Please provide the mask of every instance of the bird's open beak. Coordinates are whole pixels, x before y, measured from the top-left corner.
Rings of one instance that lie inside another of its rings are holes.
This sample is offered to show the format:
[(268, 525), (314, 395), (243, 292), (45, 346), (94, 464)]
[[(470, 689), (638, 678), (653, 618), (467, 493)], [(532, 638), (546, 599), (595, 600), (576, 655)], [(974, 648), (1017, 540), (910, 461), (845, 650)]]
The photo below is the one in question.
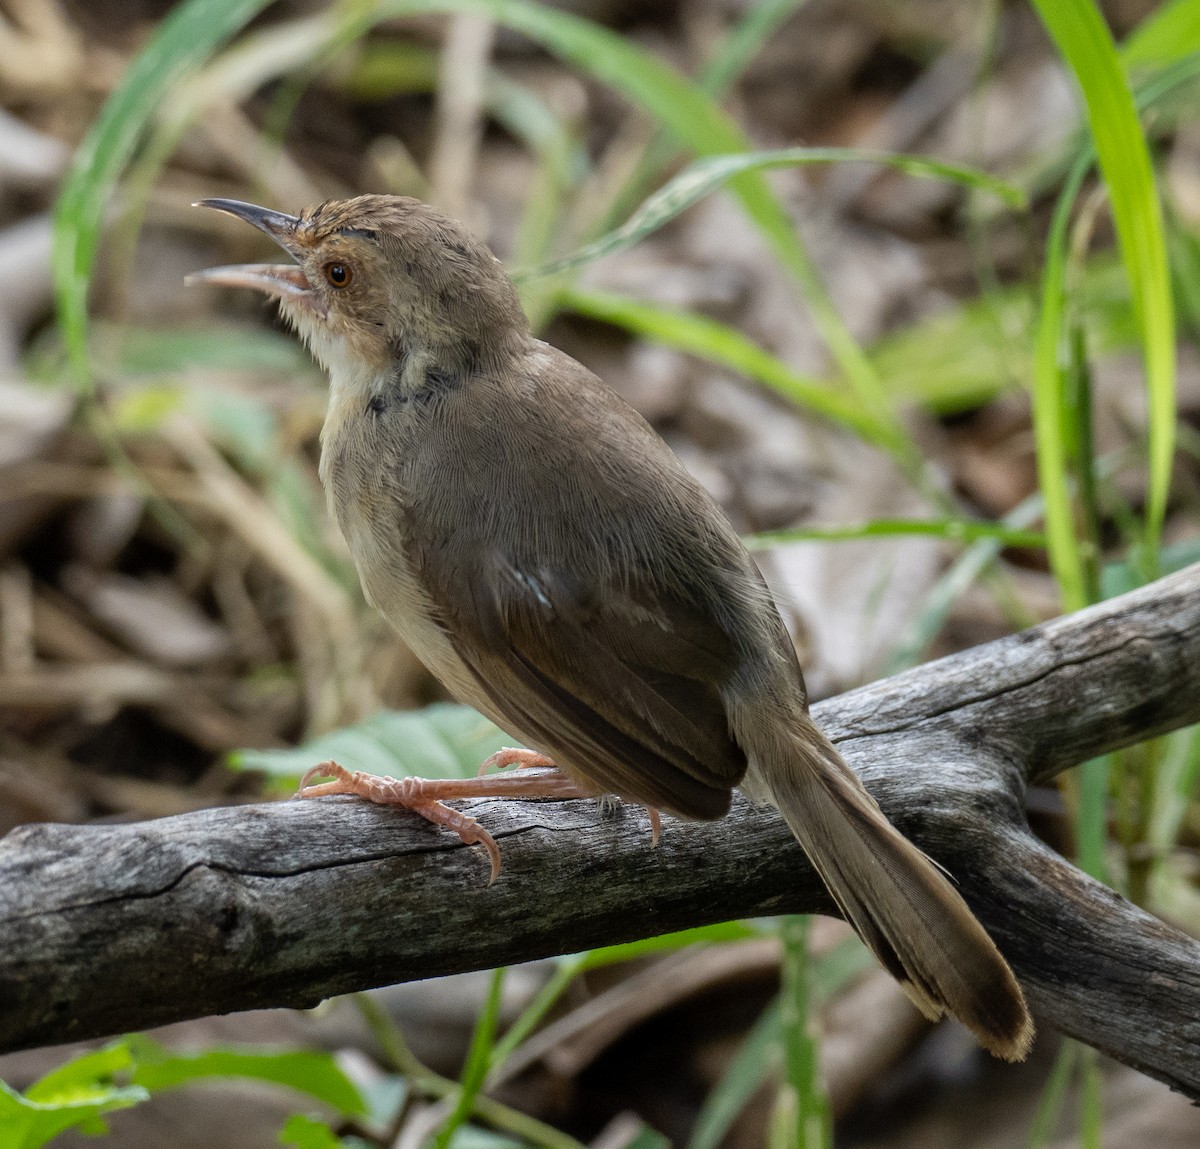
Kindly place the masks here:
[[(202, 283), (251, 288), (286, 302), (304, 304), (321, 315), (326, 311), (325, 304), (299, 265), (248, 264), (213, 267), (188, 275), (185, 280), (188, 285)], [(243, 219), (268, 235), (292, 256), (299, 255), (294, 240), (299, 221), (297, 217), (237, 200), (214, 198), (199, 201), (192, 206), (209, 207)]]

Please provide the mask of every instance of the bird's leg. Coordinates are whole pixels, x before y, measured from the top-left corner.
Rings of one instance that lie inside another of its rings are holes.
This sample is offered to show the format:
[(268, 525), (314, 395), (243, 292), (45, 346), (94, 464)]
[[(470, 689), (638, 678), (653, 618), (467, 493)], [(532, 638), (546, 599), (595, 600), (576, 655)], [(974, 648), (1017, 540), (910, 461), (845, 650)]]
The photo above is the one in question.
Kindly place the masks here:
[[(477, 776), (482, 776), (493, 768), (502, 769), (514, 765), (520, 768), (549, 767), (557, 768), (552, 760), (539, 752), (523, 748), (504, 747), (491, 755), (481, 763)], [(661, 835), (661, 814), (655, 807), (645, 806), (649, 818), (652, 838), (652, 847), (657, 846)]]
[(645, 806), (649, 818), (652, 836), (651, 841), (652, 848), (657, 846), (660, 838), (662, 829), (660, 812), (657, 808), (650, 806)]
[[(399, 806), (456, 832), (465, 844), (480, 844), (487, 850), (491, 863), (491, 881), (495, 881), (500, 869), (500, 852), (494, 838), (473, 818), (444, 804), (445, 799), (489, 797), (570, 799), (594, 796), (555, 767), (538, 764), (513, 774), (465, 779), (426, 779), (411, 777), (398, 779), (348, 770), (335, 762), (324, 762), (310, 769), (301, 779), (297, 797), (308, 798), (337, 794), (349, 794), (362, 797), (378, 804)], [(332, 781), (310, 784), (313, 777), (330, 777)]]

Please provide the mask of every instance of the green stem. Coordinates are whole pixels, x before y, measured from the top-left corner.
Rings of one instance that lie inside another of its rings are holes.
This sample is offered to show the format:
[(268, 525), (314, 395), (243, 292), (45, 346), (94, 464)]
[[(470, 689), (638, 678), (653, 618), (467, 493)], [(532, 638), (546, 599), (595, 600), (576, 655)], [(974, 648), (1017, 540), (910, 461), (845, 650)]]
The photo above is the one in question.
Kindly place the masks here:
[[(461, 1090), (461, 1084), (426, 1067), (410, 1050), (399, 1029), (377, 1002), (367, 994), (354, 994), (353, 1000), (391, 1067), (408, 1081), (411, 1089), (428, 1098), (449, 1098)], [(549, 1125), (482, 1094), (477, 1094), (472, 1101), (472, 1114), (495, 1128), (547, 1149), (586, 1149), (582, 1143)]]
[(785, 1089), (790, 1095), (783, 1108), (791, 1111), (792, 1121), (787, 1143), (798, 1149), (828, 1149), (832, 1144), (831, 1118), (828, 1100), (821, 1083), (819, 1041), (812, 1024), (811, 975), (809, 955), (809, 936), (811, 919), (807, 916), (789, 916), (783, 920), (781, 930), (783, 952), (781, 1002), (786, 1078)]

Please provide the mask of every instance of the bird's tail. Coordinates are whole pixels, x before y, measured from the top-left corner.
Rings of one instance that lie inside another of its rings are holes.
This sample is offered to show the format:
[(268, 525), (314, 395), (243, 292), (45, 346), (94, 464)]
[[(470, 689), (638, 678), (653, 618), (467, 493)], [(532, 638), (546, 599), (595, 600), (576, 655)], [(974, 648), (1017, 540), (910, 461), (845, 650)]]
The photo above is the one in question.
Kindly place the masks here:
[(933, 1020), (947, 1012), (965, 1024), (988, 1051), (1011, 1062), (1026, 1057), (1033, 1037), (1033, 1025), (1019, 985), (1003, 957), (942, 870), (894, 828), (828, 739), (808, 719), (772, 742), (771, 760), (763, 760), (760, 747), (752, 792), (766, 788), (849, 923), (922, 1012)]

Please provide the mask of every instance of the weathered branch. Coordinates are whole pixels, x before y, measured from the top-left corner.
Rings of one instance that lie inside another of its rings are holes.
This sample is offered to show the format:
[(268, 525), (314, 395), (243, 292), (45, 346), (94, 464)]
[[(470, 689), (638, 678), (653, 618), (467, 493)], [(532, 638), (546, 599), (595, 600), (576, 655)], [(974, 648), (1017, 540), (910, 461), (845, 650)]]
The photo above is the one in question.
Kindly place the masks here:
[[(602, 820), (592, 802), (471, 804), (502, 844), (505, 871), (490, 889), (482, 853), (423, 821), (347, 798), (213, 810), (129, 826), (22, 826), (0, 843), (0, 1048), (9, 1049), (110, 1033), (211, 1013), (270, 1006), (310, 1006), (329, 994), (563, 953), (727, 918), (830, 908), (805, 858), (775, 815), (738, 801), (730, 817), (714, 825), (668, 822), (661, 846), (650, 849), (644, 812), (631, 807)], [(1200, 1099), (1200, 944), (1087, 878), (1028, 834), (1022, 814), (1024, 787), (1088, 757), (1200, 720), (1200, 571), (1199, 565), (1120, 599), (841, 696), (815, 709), (819, 719), (897, 823), (955, 875), (965, 896), (1011, 960), (1039, 1018)]]

